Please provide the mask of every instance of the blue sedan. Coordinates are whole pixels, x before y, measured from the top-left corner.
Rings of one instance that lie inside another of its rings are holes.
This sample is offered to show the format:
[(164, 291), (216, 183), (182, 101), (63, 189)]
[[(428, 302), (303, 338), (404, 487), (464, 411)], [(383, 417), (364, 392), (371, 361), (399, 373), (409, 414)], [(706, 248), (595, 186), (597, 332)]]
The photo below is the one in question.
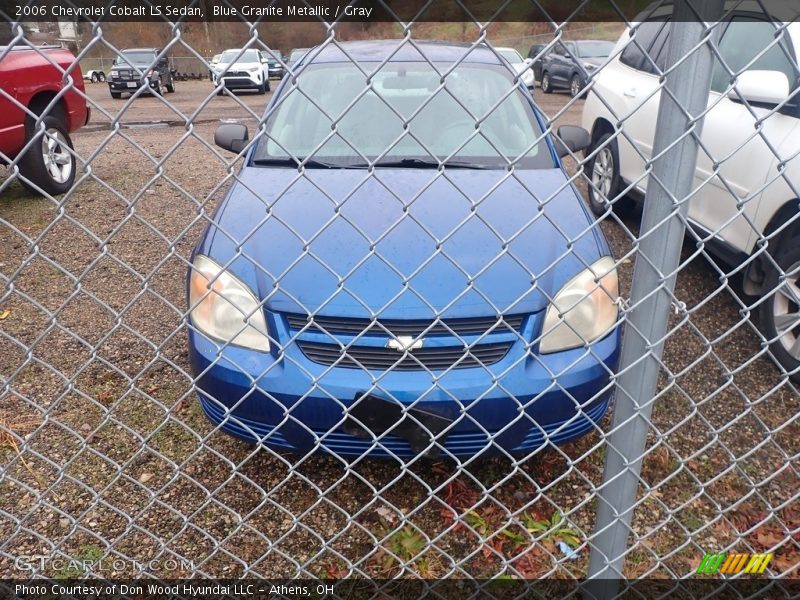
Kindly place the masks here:
[(490, 48), (436, 43), (370, 42), (345, 43), (312, 49), (280, 85), (253, 139), (242, 124), (222, 124), (214, 137), (218, 146), (242, 155), (245, 162), (196, 247), (188, 274), (189, 352), (200, 401), (208, 418), (226, 432), (270, 447), (305, 453), (317, 449), (345, 456), (390, 456), (405, 460), (419, 455), (467, 457), (482, 453), (527, 454), (547, 444), (567, 442), (594, 429), (606, 411), (620, 347), (617, 273), (606, 242), (561, 166), (560, 157), (588, 146), (588, 134), (581, 128), (562, 126), (557, 141), (549, 136), (532, 99), (507, 63)]

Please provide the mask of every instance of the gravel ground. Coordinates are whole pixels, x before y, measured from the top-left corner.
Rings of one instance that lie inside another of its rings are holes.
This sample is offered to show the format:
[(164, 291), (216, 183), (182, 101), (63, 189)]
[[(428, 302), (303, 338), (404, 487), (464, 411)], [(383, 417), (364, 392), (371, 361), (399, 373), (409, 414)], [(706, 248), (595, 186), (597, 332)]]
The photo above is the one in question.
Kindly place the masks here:
[[(166, 576), (170, 557), (192, 561), (196, 571), (207, 575), (317, 576), (338, 577), (356, 572), (382, 578), (404, 572), (431, 578), (452, 573), (485, 578), (503, 572), (525, 576), (580, 577), (589, 564), (586, 540), (594, 525), (593, 488), (601, 482), (605, 451), (600, 430), (562, 448), (546, 448), (515, 465), (504, 459), (480, 459), (461, 469), (454, 462), (421, 460), (403, 469), (393, 461), (363, 460), (348, 465), (328, 456), (297, 457), (257, 449), (213, 430), (192, 394), (183, 327), (184, 281), (188, 257), (222, 192), (231, 169), (212, 145), (214, 128), (220, 119), (252, 120), (269, 98), (253, 94), (236, 99), (212, 95), (209, 82), (185, 82), (168, 98), (177, 112), (155, 97), (113, 101), (102, 84), (87, 86), (96, 104), (91, 125), (73, 136), (77, 153), (91, 160), (91, 175), (58, 204), (30, 196), (15, 182), (0, 197), (0, 272), (7, 282), (0, 303), (0, 466), (0, 578), (25, 576), (14, 567), (14, 557), (29, 554), (63, 555), (84, 560), (126, 558), (148, 563), (147, 570)], [(674, 315), (642, 478), (644, 486), (632, 529), (640, 542), (627, 554), (626, 575), (665, 577), (693, 572), (704, 551), (777, 548), (773, 572), (797, 572), (800, 513), (797, 507), (800, 397), (762, 353), (759, 339), (742, 308), (736, 280), (730, 283), (687, 242), (675, 295), (687, 309)], [(633, 263), (629, 257), (638, 223), (606, 219), (601, 225), (619, 262), (623, 293), (628, 291)], [(569, 98), (564, 94), (543, 95), (536, 97), (548, 115), (558, 114)], [(580, 100), (559, 116), (557, 124), (580, 123)], [(565, 560), (555, 544), (570, 539), (578, 546), (577, 560)], [(567, 520), (533, 542), (538, 523), (557, 521), (559, 510)], [(67, 577), (82, 573), (63, 566), (45, 568), (46, 574)], [(189, 576), (193, 568), (181, 563), (172, 575)], [(119, 574), (134, 574), (133, 565), (120, 563)], [(163, 178), (154, 178), (156, 165), (163, 167)]]

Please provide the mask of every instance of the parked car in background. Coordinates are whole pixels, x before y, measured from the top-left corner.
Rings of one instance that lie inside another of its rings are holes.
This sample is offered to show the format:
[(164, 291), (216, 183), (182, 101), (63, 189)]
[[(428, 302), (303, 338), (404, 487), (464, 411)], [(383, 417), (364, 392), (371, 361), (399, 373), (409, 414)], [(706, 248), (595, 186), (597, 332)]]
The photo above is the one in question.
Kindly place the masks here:
[(613, 42), (593, 40), (558, 42), (544, 58), (542, 64), (541, 86), (544, 93), (550, 93), (558, 88), (568, 89), (573, 98), (581, 95), (590, 77), (606, 60), (610, 55), (615, 45)]
[(532, 68), (534, 76), (536, 82), (541, 82), (542, 70), (542, 63), (545, 53), (546, 55), (547, 44), (532, 44), (528, 53), (528, 57), (532, 62)]
[(162, 50), (155, 48), (134, 48), (122, 50), (116, 59), (108, 76), (107, 80), (112, 98), (119, 99), (123, 93), (132, 94), (142, 87), (150, 93), (160, 95), (166, 92), (171, 93), (175, 92), (175, 79), (168, 57), (161, 56)]
[(294, 49), (290, 52), (288, 60), (286, 62), (287, 67), (291, 68), (311, 49), (308, 48), (298, 48)]
[[(512, 84), (514, 77), (490, 47), (424, 42), (398, 47), (396, 40), (349, 42), (324, 47), (297, 76), (301, 85), (284, 87), (267, 108), (266, 132), (250, 148), (244, 124), (223, 124), (214, 139), (221, 148), (245, 155), (242, 168), (193, 252), (188, 282), (190, 360), (203, 410), (224, 431), (268, 446), (305, 452), (316, 448), (341, 455), (434, 456), (441, 447), (453, 456), (472, 456), (483, 451), (530, 452), (552, 443), (563, 443), (596, 428), (609, 404), (609, 381), (618, 361), (619, 346), (617, 273), (606, 242), (557, 157), (587, 147), (589, 133), (572, 125), (559, 127), (560, 145), (551, 140), (530, 95)], [(481, 122), (481, 135), (475, 136), (475, 116), (492, 113)], [(446, 89), (441, 87), (441, 72), (447, 72)], [(347, 196), (340, 207), (330, 200)]]
[(262, 95), (271, 89), (269, 78), (267, 57), (259, 49), (228, 49), (221, 54), (220, 59), (215, 68), (213, 82), (215, 86), (221, 84), (222, 86), (218, 91), (219, 96), (223, 94), (225, 90), (244, 89), (255, 90)]
[[(10, 48), (0, 46), (0, 91), (0, 155), (0, 161), (9, 162), (16, 159), (25, 186), (34, 193), (60, 194), (70, 189), (75, 180), (76, 162), (70, 134), (89, 122), (90, 110), (85, 101), (85, 88), (80, 68), (70, 50), (54, 46), (15, 46)], [(66, 80), (63, 72), (71, 68), (70, 74)]]
[(285, 63), (284, 57), (280, 56), (281, 60), (272, 56), (268, 56), (268, 77), (275, 79), (282, 79), (284, 72), (284, 68), (281, 62), (282, 59)]
[(212, 82), (214, 79), (214, 73), (217, 66), (221, 57), (221, 54), (217, 54), (212, 57), (209, 63), (209, 78)]
[(521, 77), (521, 81), (528, 89), (533, 90), (535, 84), (534, 75), (531, 66), (533, 62), (522, 58), (521, 54), (513, 48), (499, 47), (495, 49), (512, 67)]
[[(743, 264), (744, 292), (763, 298), (757, 310), (762, 331), (776, 360), (800, 383), (800, 190), (800, 109), (796, 99), (800, 41), (800, 22), (781, 24), (733, 7), (734, 12), (724, 24), (718, 46), (721, 58), (736, 75), (736, 87), (731, 86), (731, 75), (719, 61), (715, 62), (694, 179), (695, 190), (689, 204), (687, 221), (715, 257), (734, 268)], [(648, 185), (647, 162), (651, 159), (661, 93), (659, 79), (666, 66), (666, 51), (672, 26), (666, 15), (657, 13), (636, 27), (637, 45), (629, 44), (630, 31), (624, 33), (619, 44), (629, 45), (595, 76), (595, 84), (583, 107), (583, 125), (592, 131), (592, 145), (586, 171), (592, 182), (589, 193), (591, 209), (600, 216), (612, 209), (620, 214), (628, 213), (644, 195)], [(616, 135), (619, 122), (624, 122), (625, 135)], [(634, 193), (620, 197), (620, 192), (631, 185)], [(763, 251), (761, 239), (769, 237), (767, 252)]]

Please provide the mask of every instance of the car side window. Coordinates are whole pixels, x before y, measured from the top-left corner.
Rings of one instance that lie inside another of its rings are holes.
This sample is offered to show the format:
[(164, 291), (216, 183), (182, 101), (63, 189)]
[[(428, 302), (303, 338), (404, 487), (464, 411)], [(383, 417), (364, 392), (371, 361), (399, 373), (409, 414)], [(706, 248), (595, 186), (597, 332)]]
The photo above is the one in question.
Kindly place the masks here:
[(738, 73), (745, 70), (767, 70), (783, 72), (787, 77), (791, 88), (795, 87), (798, 76), (797, 70), (790, 58), (793, 54), (785, 29), (775, 42), (778, 31), (778, 24), (759, 19), (746, 17), (736, 17), (730, 23), (724, 32), (718, 46), (720, 55), (727, 65), (728, 69), (716, 58), (712, 77), (711, 90), (723, 94), (730, 85), (731, 79)]
[(653, 72), (652, 67), (651, 60), (646, 59), (646, 53), (652, 58), (650, 51), (654, 41), (664, 27), (666, 21), (662, 20), (653, 20), (641, 23), (633, 33), (625, 49), (620, 57), (620, 62), (635, 69)]
[(644, 64), (644, 69), (654, 74), (660, 74), (664, 72), (667, 67), (667, 56), (668, 42), (671, 25), (671, 21), (666, 21), (654, 40), (652, 45), (648, 51)]

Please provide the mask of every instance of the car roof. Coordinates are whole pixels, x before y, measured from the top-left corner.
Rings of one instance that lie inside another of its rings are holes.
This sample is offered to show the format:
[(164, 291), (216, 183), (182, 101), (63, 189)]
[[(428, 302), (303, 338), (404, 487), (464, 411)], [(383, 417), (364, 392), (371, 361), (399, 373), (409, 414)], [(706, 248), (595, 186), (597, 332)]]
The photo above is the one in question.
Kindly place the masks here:
[(119, 51), (122, 53), (129, 52), (157, 52), (161, 51), (157, 48), (127, 48)]
[(358, 62), (382, 62), (386, 60), (401, 62), (454, 62), (462, 60), (467, 63), (501, 64), (501, 59), (487, 45), (482, 44), (473, 48), (472, 44), (437, 41), (415, 41), (413, 45), (400, 39), (342, 42), (312, 49), (308, 56), (313, 63), (351, 62), (351, 59)]

